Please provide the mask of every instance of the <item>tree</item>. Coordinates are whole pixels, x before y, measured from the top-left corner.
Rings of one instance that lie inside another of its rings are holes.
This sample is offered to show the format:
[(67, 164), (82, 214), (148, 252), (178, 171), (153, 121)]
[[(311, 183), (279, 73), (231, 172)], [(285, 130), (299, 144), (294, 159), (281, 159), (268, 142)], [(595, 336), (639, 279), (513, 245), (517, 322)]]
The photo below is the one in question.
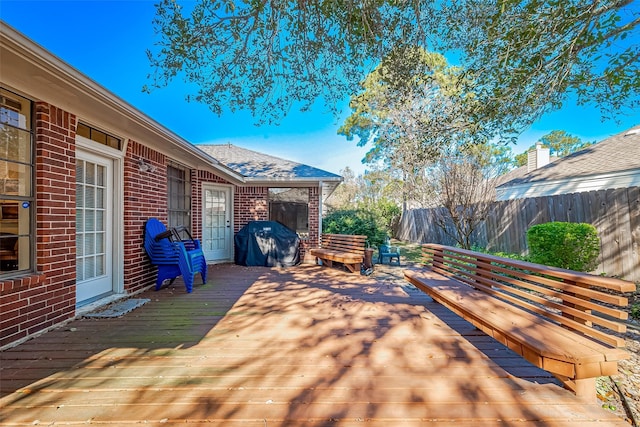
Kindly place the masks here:
[(480, 112), (504, 119), (504, 129), (516, 131), (522, 130), (546, 112), (561, 107), (570, 93), (575, 95), (579, 104), (591, 103), (600, 107), (603, 117), (610, 118), (626, 112), (633, 113), (640, 102), (640, 8), (635, 0), (448, 0), (442, 2), (440, 49), (457, 49), (463, 54), (461, 60), (479, 87), (478, 96), (489, 108)]
[(555, 130), (539, 139), (546, 146), (550, 148), (550, 154), (559, 157), (564, 157), (575, 152), (594, 144), (594, 142), (583, 142), (580, 138), (573, 136), (562, 130)]
[(181, 78), (194, 86), (194, 92), (189, 98), (209, 105), (216, 114), (241, 109), (251, 111), (259, 121), (278, 121), (295, 105), (304, 110), (321, 98), (334, 113), (345, 95), (356, 93), (358, 84), (372, 68), (395, 49), (414, 46), (460, 55), (467, 76), (478, 84), (476, 95), (485, 106), (475, 121), (496, 120), (495, 132), (502, 134), (520, 131), (543, 113), (561, 106), (569, 92), (575, 93), (581, 103), (595, 102), (607, 117), (637, 107), (640, 87), (640, 47), (637, 40), (640, 21), (640, 11), (633, 0), (474, 0), (349, 2), (337, 1), (271, 1), (197, 0), (190, 11), (183, 10), (177, 0), (160, 0), (153, 24), (158, 39), (155, 47), (148, 52), (152, 70), (147, 90), (168, 85), (174, 78)]
[(322, 228), (324, 233), (363, 235), (367, 235), (367, 244), (373, 246), (377, 246), (384, 242), (388, 232), (382, 227), (380, 222), (373, 212), (370, 212), (363, 209), (343, 209), (333, 211), (327, 214), (323, 219)]
[[(596, 142), (583, 142), (580, 138), (573, 136), (562, 130), (555, 130), (541, 137), (540, 142), (546, 147), (550, 148), (550, 155), (561, 158), (594, 144)], [(515, 156), (515, 164), (519, 167), (527, 164), (528, 155), (527, 152), (536, 147), (533, 145), (525, 152)]]
[(361, 198), (358, 204), (359, 208), (372, 212), (377, 219), (381, 228), (385, 230), (388, 236), (392, 236), (401, 215), (401, 208), (402, 200), (400, 196), (401, 194), (402, 183), (389, 170), (373, 170), (365, 172), (362, 177), (363, 187), (360, 193)]
[(488, 143), (455, 147), (443, 153), (439, 159), (429, 170), (430, 181), (434, 188), (434, 216), (436, 225), (457, 242), (463, 248), (470, 249), (473, 242), (473, 232), (484, 222), (495, 199), (495, 178), (504, 172), (510, 163), (509, 158), (501, 147)]
[(325, 202), (327, 209), (332, 210), (347, 209), (354, 206), (357, 202), (358, 195), (361, 190), (360, 180), (348, 166), (343, 170), (339, 172), (342, 177), (342, 181)]
[(402, 190), (403, 202), (420, 198), (415, 193), (424, 186), (424, 170), (439, 157), (441, 150), (451, 145), (453, 140), (459, 143), (468, 141), (485, 128), (470, 120), (471, 110), (482, 107), (475, 101), (469, 83), (462, 77), (462, 68), (449, 66), (444, 56), (417, 48), (406, 47), (394, 50), (381, 63), (361, 84), (361, 92), (351, 97), (350, 106), (352, 113), (338, 131), (350, 140), (357, 136), (359, 146), (368, 145), (372, 146), (365, 158), (365, 162), (372, 164), (383, 163), (384, 167), (397, 172), (404, 185)]

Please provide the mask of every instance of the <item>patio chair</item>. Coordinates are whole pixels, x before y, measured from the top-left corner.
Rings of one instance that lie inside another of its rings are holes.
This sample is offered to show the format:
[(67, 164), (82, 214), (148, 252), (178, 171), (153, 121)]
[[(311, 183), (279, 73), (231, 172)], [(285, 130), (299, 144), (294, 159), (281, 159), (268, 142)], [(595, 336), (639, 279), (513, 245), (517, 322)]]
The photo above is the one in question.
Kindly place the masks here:
[(387, 244), (379, 245), (378, 252), (378, 263), (383, 265), (385, 257), (389, 258), (389, 264), (394, 264), (393, 260), (396, 259), (396, 265), (400, 265), (400, 248), (396, 246), (392, 246)]
[[(195, 275), (200, 272), (203, 283), (206, 283), (207, 265), (199, 240), (193, 238), (184, 227), (168, 229), (157, 218), (150, 218), (145, 225), (145, 237), (144, 241), (145, 249), (151, 260), (152, 264), (158, 266), (158, 275), (156, 283), (156, 290), (160, 289), (165, 280), (169, 279), (171, 284), (177, 277), (182, 276), (188, 293), (192, 292)], [(188, 238), (182, 239), (180, 233), (186, 233)]]

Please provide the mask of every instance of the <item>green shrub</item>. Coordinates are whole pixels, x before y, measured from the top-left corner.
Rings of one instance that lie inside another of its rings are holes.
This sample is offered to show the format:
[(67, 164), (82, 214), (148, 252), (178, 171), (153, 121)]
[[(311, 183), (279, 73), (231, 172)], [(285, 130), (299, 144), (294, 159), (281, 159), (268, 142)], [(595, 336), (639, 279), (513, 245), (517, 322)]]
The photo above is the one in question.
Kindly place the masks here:
[(589, 224), (583, 223), (550, 222), (533, 226), (527, 231), (527, 240), (529, 248), (529, 260), (535, 263), (548, 265), (578, 271), (592, 271), (597, 265), (596, 261), (600, 250), (600, 243), (595, 227)]
[(374, 247), (383, 243), (387, 236), (387, 231), (380, 225), (376, 216), (372, 213), (367, 211), (366, 210), (337, 210), (329, 213), (323, 218), (322, 229), (323, 233), (365, 235), (368, 237), (367, 242), (370, 246)]

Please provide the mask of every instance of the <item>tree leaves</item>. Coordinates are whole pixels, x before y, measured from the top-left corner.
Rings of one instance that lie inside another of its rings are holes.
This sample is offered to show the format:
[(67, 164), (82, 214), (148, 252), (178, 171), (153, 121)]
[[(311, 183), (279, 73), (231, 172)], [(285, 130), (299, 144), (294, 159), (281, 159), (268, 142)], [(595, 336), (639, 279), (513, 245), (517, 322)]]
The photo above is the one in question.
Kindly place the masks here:
[(526, 0), (522, 1), (506, 0), (451, 0), (442, 2), (441, 25), (444, 35), (439, 46), (445, 50), (456, 49), (462, 51), (462, 60), (478, 87), (478, 96), (486, 104), (495, 106), (493, 111), (487, 110), (492, 117), (501, 116), (504, 123), (511, 122), (511, 131), (520, 132), (546, 112), (559, 108), (570, 92), (576, 94), (580, 104), (596, 104), (601, 110), (604, 118), (613, 118), (640, 106), (640, 35), (637, 28), (640, 23), (640, 8), (630, 0)]
[(286, 1), (264, 0), (240, 1), (200, 0), (187, 15), (176, 0), (163, 0), (158, 4), (154, 27), (160, 38), (155, 48), (148, 53), (154, 71), (147, 91), (167, 85), (178, 76), (198, 89), (189, 98), (209, 105), (216, 114), (243, 109), (251, 111), (259, 122), (277, 122), (294, 106), (307, 110), (318, 99), (324, 99), (326, 107), (335, 112), (346, 95), (355, 92), (359, 81), (376, 61), (393, 48), (406, 43), (419, 44), (425, 42), (422, 29), (406, 34), (408, 22), (417, 23), (421, 29), (427, 3), (403, 0), (354, 2), (333, 0), (319, 1)]
[(195, 88), (188, 98), (207, 104), (217, 115), (227, 111), (250, 110), (259, 122), (277, 122), (293, 108), (307, 109), (320, 99), (331, 112), (337, 113), (345, 97), (358, 91), (358, 84), (380, 61), (405, 47), (419, 47), (459, 56), (466, 80), (475, 84), (474, 95), (483, 108), (470, 113), (470, 122), (484, 123), (484, 131), (505, 138), (514, 137), (544, 113), (561, 107), (570, 93), (576, 94), (579, 103), (599, 105), (604, 118), (618, 117), (640, 106), (640, 11), (637, 0), (428, 0), (245, 0), (197, 0), (189, 11), (183, 9), (177, 0), (159, 0), (154, 26), (159, 41), (148, 53), (153, 71), (146, 91), (162, 87), (179, 77)]

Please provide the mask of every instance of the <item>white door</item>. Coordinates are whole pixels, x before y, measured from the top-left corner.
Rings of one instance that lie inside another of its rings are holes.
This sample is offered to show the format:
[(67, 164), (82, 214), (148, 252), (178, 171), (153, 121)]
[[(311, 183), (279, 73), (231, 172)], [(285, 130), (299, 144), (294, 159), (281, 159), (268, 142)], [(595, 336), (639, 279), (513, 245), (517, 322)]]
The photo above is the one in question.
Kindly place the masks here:
[(232, 213), (232, 205), (231, 188), (224, 186), (215, 186), (203, 185), (203, 206), (202, 245), (204, 254), (207, 261), (215, 262), (231, 260), (233, 252)]
[(90, 154), (77, 152), (76, 162), (76, 272), (77, 276), (76, 289), (76, 302), (79, 306), (93, 301), (114, 291), (113, 268), (112, 240), (113, 221), (112, 206), (113, 160)]

